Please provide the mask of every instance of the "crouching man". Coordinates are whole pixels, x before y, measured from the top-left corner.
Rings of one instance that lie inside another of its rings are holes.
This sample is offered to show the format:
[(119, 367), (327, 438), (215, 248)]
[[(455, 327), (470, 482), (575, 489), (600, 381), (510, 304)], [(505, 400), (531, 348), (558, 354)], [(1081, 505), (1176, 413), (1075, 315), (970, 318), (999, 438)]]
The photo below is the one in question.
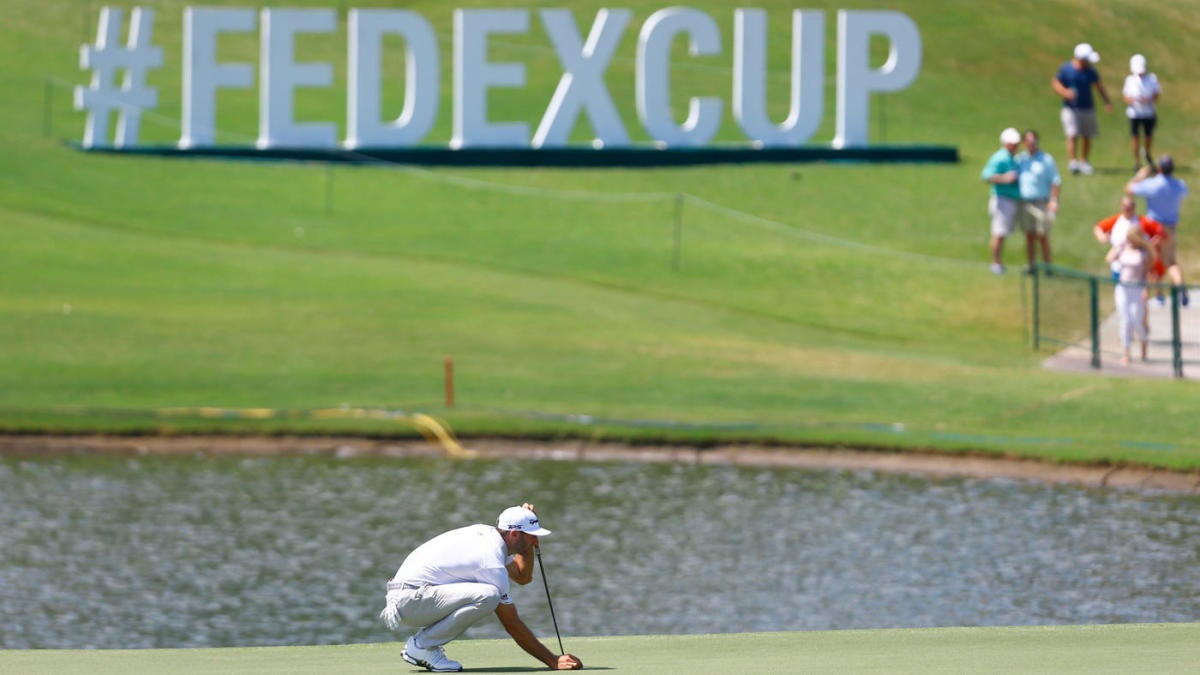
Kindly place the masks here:
[(477, 524), (445, 532), (424, 543), (409, 554), (387, 586), (386, 605), (380, 616), (390, 630), (396, 631), (402, 626), (420, 628), (406, 643), (401, 655), (405, 661), (433, 672), (457, 672), (463, 669), (461, 664), (446, 657), (443, 647), (490, 612), (494, 612), (507, 632), (521, 648), (552, 670), (581, 669), (582, 661), (570, 654), (556, 655), (541, 643), (521, 619), (509, 594), (509, 580), (525, 586), (532, 580), (534, 550), (539, 544), (539, 537), (551, 534), (539, 522), (531, 504), (506, 509), (500, 514), (496, 526)]

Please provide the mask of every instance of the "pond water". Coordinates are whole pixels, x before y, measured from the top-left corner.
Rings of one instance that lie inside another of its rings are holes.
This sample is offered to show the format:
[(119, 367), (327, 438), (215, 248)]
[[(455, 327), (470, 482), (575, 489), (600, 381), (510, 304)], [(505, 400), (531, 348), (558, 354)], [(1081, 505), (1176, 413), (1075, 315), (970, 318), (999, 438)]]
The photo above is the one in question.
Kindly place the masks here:
[[(457, 462), (423, 458), (58, 457), (46, 459), (0, 457), (0, 648), (121, 648), (325, 644), (393, 640), (377, 618), (385, 584), (410, 550), (437, 532), (493, 518), (506, 506), (530, 500), (554, 534), (543, 541), (543, 559), (560, 628), (565, 636), (948, 626), (1200, 621), (1200, 496), (1031, 484), (1007, 480), (941, 479), (870, 473), (711, 466), (514, 460)], [(513, 593), (524, 620), (549, 644), (554, 632), (540, 578)], [(499, 622), (488, 618), (470, 630), (467, 637), (503, 637)]]

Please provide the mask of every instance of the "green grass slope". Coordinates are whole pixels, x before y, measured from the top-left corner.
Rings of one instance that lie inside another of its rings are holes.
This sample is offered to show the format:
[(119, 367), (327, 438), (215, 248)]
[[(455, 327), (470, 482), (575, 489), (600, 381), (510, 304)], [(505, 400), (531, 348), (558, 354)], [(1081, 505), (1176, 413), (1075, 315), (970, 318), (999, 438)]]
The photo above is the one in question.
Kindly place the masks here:
[[(963, 628), (724, 634), (716, 635), (566, 638), (566, 649), (584, 661), (585, 670), (630, 673), (683, 673), (694, 674), (742, 672), (791, 673), (1090, 673), (1163, 673), (1191, 671), (1200, 655), (1200, 623), (1002, 628)], [(72, 672), (105, 673), (293, 673), (426, 672), (401, 661), (399, 643), (320, 647), (90, 651), (56, 650), (10, 651), (0, 653), (0, 668), (28, 674)], [(464, 672), (545, 672), (509, 640), (464, 640), (453, 643), (446, 652), (464, 665)]]
[[(1040, 126), (1050, 152), (1063, 154), (1049, 78), (1077, 41), (1089, 40), (1103, 53), (1107, 87), (1116, 96), (1128, 54), (1143, 50), (1165, 85), (1159, 146), (1191, 165), (1200, 131), (1183, 123), (1200, 112), (1188, 17), (1200, 16), (1200, 2), (1114, 2), (1082, 12), (1077, 2), (893, 2), (921, 27), (925, 52), (921, 76), (907, 92), (876, 99), (872, 133), (877, 142), (956, 144), (965, 160), (957, 166), (796, 165), (630, 170), (445, 170), (144, 159), (83, 154), (62, 143), (81, 138), (83, 116), (70, 110), (70, 86), (89, 81), (78, 67), (78, 45), (94, 41), (97, 6), (61, 0), (11, 0), (0, 36), (0, 424), (8, 430), (390, 431), (379, 423), (179, 420), (100, 413), (205, 405), (302, 410), (342, 405), (422, 408), (439, 413), (462, 433), (581, 433), (640, 438), (733, 439), (997, 451), (1075, 461), (1127, 461), (1178, 468), (1200, 467), (1200, 442), (1192, 431), (1200, 390), (1186, 383), (1134, 381), (1043, 372), (1026, 339), (1020, 282), (986, 274), (986, 191), (977, 174), (1003, 126)], [(1063, 212), (1054, 234), (1058, 262), (1095, 271), (1102, 265), (1089, 225), (1113, 211), (1129, 165), (1121, 106), (1103, 121), (1093, 178), (1066, 177)], [(523, 62), (530, 76), (527, 89), (492, 94), (492, 119), (538, 122), (561, 71), (537, 20), (528, 35), (498, 38), (492, 58)], [(179, 132), (181, 2), (153, 2), (165, 67), (151, 75), (161, 106), (143, 121), (143, 141), (174, 142)], [(296, 58), (334, 63), (335, 87), (298, 94), (298, 118), (345, 123), (345, 15), (337, 35), (301, 38)], [(729, 95), (731, 56), (690, 59), (682, 51), (672, 77), (676, 105), (689, 95)], [(637, 1), (635, 19), (606, 78), (627, 126), (638, 136), (632, 93), (636, 26), (662, 4)], [(222, 92), (218, 105), (222, 142), (249, 143), (257, 129), (257, 91)], [(789, 5), (768, 1), (773, 112), (784, 116)], [(413, 2), (439, 30), (444, 64), (442, 108), (431, 144), (450, 138), (450, 5)], [(836, 9), (877, 8), (875, 3), (806, 4), (826, 10), (827, 71), (833, 83)], [(257, 35), (222, 39), (220, 60), (256, 62)], [(617, 421), (596, 429), (513, 413), (586, 414)], [(458, 407), (442, 409), (442, 359), (456, 359)], [(699, 2), (720, 24), (729, 50), (733, 12), (726, 3)], [(401, 68), (385, 68), (385, 106), (399, 108)], [(830, 84), (818, 144), (832, 138), (834, 91)], [(1198, 238), (1185, 222), (1182, 255), (1192, 274)], [(634, 427), (620, 421), (657, 420), (712, 429)], [(572, 2), (585, 27), (603, 2)], [(736, 126), (727, 119), (720, 140), (738, 141)], [(1016, 266), (1023, 248), (1013, 241), (1007, 259)], [(343, 6), (333, 2), (292, 2), (280, 6)]]

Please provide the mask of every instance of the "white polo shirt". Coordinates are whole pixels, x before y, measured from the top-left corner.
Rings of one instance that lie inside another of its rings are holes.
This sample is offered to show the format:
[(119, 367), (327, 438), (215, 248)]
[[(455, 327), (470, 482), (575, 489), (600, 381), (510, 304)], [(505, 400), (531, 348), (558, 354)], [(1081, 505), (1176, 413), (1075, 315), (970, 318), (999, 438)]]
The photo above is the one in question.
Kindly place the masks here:
[(1156, 113), (1153, 98), (1155, 94), (1160, 94), (1162, 89), (1154, 73), (1148, 73), (1143, 75), (1131, 74), (1127, 76), (1123, 88), (1123, 95), (1134, 98), (1134, 102), (1128, 105), (1126, 111), (1127, 117), (1140, 119), (1155, 117)]
[(466, 582), (484, 583), (496, 587), (501, 593), (501, 604), (511, 604), (509, 575), (506, 569), (507, 549), (503, 539), (494, 526), (477, 524), (442, 533), (415, 549), (404, 561), (388, 587), (434, 585), (441, 585)]

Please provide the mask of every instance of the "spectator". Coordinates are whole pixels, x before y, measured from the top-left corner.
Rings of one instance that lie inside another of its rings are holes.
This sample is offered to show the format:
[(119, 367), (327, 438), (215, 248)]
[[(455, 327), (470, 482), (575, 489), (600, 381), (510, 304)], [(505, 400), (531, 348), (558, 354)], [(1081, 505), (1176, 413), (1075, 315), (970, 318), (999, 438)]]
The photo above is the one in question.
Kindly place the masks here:
[(990, 269), (993, 274), (1002, 274), (1005, 270), (1002, 260), (1003, 245), (1006, 237), (1012, 232), (1020, 191), (1018, 183), (1018, 172), (1014, 154), (1021, 141), (1021, 133), (1012, 127), (1005, 129), (1000, 136), (1001, 148), (990, 156), (980, 176), (991, 185), (988, 206), (990, 221), (990, 249), (992, 260)]
[(1150, 175), (1155, 167), (1149, 165), (1142, 167), (1126, 185), (1125, 190), (1127, 195), (1145, 198), (1147, 217), (1162, 224), (1166, 233), (1162, 248), (1162, 260), (1172, 284), (1181, 288), (1181, 302), (1186, 307), (1189, 303), (1188, 291), (1184, 283), (1182, 271), (1178, 263), (1176, 246), (1181, 202), (1188, 194), (1187, 184), (1173, 176), (1174, 168), (1173, 159), (1168, 155), (1163, 155), (1157, 160), (1158, 175)]
[[(1153, 263), (1146, 275), (1146, 285), (1142, 288), (1143, 301), (1148, 297), (1149, 284), (1156, 284), (1160, 282), (1165, 272), (1161, 256), (1162, 245), (1166, 237), (1163, 226), (1145, 216), (1138, 216), (1136, 212), (1136, 201), (1126, 194), (1121, 200), (1119, 213), (1099, 221), (1094, 227), (1094, 233), (1098, 241), (1113, 248), (1118, 248), (1124, 244), (1130, 231), (1138, 231), (1153, 250), (1152, 255)], [(1121, 276), (1121, 263), (1119, 259), (1109, 260), (1114, 283), (1119, 283)], [(1148, 334), (1148, 317), (1144, 311), (1141, 314), (1143, 330)]]
[(1144, 137), (1144, 152), (1146, 163), (1153, 166), (1152, 146), (1153, 136), (1157, 121), (1155, 105), (1161, 93), (1161, 88), (1155, 73), (1147, 73), (1147, 64), (1145, 56), (1136, 53), (1130, 60), (1130, 68), (1131, 74), (1126, 77), (1123, 88), (1123, 97), (1127, 105), (1126, 113), (1130, 121), (1131, 147), (1134, 159), (1134, 173), (1141, 169), (1142, 145), (1140, 137)]
[(1073, 58), (1062, 66), (1051, 81), (1052, 88), (1063, 100), (1060, 117), (1066, 139), (1066, 149), (1071, 173), (1089, 175), (1095, 172), (1089, 161), (1092, 139), (1099, 134), (1092, 89), (1098, 91), (1105, 102), (1106, 111), (1111, 113), (1112, 103), (1093, 65), (1101, 59), (1088, 43), (1080, 43), (1075, 48)]
[(1049, 240), (1049, 232), (1058, 212), (1061, 180), (1054, 158), (1040, 148), (1038, 132), (1031, 129), (1025, 132), (1023, 138), (1026, 150), (1015, 158), (1018, 166), (1020, 201), (1018, 205), (1017, 221), (1026, 236), (1026, 246), (1029, 272), (1033, 272), (1036, 262), (1036, 249), (1040, 247), (1043, 263), (1051, 265), (1051, 248)]
[(1106, 262), (1120, 264), (1119, 282), (1114, 286), (1114, 298), (1119, 320), (1120, 340), (1123, 352), (1121, 360), (1122, 365), (1129, 366), (1133, 334), (1137, 334), (1140, 344), (1140, 356), (1142, 361), (1146, 361), (1148, 332), (1146, 328), (1145, 297), (1146, 277), (1154, 252), (1138, 228), (1134, 227), (1128, 230), (1123, 241), (1112, 247), (1106, 257)]

